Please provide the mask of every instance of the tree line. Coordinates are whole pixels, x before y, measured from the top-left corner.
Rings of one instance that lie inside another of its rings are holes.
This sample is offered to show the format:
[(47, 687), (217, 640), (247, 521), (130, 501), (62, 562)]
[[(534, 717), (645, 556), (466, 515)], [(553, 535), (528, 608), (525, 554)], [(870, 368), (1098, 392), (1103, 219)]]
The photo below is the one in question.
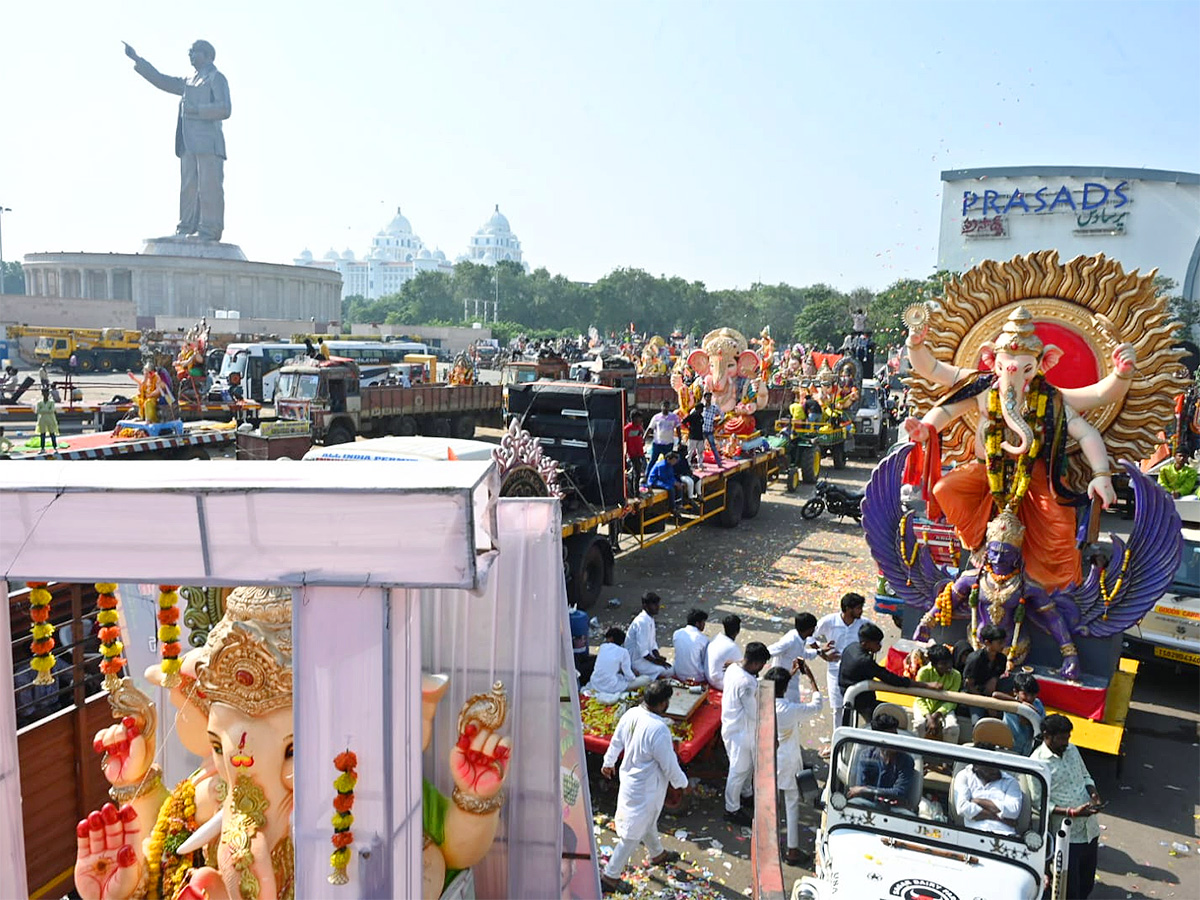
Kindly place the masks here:
[(861, 287), (847, 293), (823, 283), (806, 286), (753, 284), (749, 288), (710, 290), (701, 282), (655, 275), (633, 268), (618, 268), (591, 285), (574, 282), (541, 268), (526, 273), (520, 265), (505, 261), (492, 268), (468, 262), (457, 263), (452, 274), (423, 272), (404, 284), (402, 291), (371, 301), (355, 295), (343, 299), (343, 331), (362, 324), (462, 325), (474, 308), (473, 300), (498, 300), (500, 320), (492, 330), (502, 341), (519, 332), (532, 337), (576, 336), (594, 325), (603, 335), (627, 333), (632, 325), (638, 333), (668, 335), (675, 331), (699, 336), (717, 327), (730, 326), (753, 338), (767, 326), (776, 342), (798, 341), (812, 345), (840, 345), (856, 310), (864, 309), (879, 344), (898, 343), (903, 337), (900, 315), (907, 305), (939, 296), (952, 273), (939, 272), (924, 279), (901, 279), (877, 293)]

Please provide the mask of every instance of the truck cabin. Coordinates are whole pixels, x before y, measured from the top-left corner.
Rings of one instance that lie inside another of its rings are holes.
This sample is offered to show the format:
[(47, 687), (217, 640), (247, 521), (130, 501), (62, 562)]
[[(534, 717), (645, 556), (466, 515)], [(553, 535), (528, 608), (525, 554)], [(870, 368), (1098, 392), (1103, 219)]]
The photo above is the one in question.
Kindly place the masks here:
[(560, 356), (540, 358), (536, 361), (514, 361), (505, 364), (501, 374), (501, 385), (522, 384), (542, 380), (561, 380), (567, 377), (569, 369), (566, 363)]
[(336, 357), (326, 360), (314, 360), (308, 357), (302, 362), (290, 364), (284, 367), (280, 375), (276, 391), (276, 401), (300, 401), (309, 405), (326, 406), (330, 412), (346, 412), (348, 399), (360, 395), (358, 366), (352, 360)]

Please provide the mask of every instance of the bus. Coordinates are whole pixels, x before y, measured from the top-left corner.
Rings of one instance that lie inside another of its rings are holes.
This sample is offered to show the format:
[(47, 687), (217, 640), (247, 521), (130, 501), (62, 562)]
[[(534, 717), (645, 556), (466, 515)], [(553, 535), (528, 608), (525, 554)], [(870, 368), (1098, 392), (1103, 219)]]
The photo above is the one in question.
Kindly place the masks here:
[[(280, 367), (293, 358), (306, 354), (305, 344), (288, 342), (260, 342), (256, 343), (232, 343), (227, 346), (213, 391), (218, 393), (229, 385), (229, 376), (235, 372), (240, 373), (245, 398), (265, 403), (272, 403)], [(425, 343), (400, 341), (390, 342), (329, 340), (325, 342), (332, 355), (352, 359), (360, 366), (375, 366), (386, 367), (396, 363), (402, 363), (409, 354), (425, 354), (429, 351)]]

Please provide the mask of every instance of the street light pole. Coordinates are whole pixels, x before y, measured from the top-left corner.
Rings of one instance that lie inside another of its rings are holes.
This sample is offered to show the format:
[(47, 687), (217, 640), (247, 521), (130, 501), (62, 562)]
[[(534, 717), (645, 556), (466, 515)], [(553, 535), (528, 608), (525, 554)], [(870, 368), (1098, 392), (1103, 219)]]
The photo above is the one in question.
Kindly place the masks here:
[(5, 294), (4, 279), (4, 271), (2, 245), (2, 223), (3, 213), (11, 212), (10, 208), (0, 206), (0, 295)]

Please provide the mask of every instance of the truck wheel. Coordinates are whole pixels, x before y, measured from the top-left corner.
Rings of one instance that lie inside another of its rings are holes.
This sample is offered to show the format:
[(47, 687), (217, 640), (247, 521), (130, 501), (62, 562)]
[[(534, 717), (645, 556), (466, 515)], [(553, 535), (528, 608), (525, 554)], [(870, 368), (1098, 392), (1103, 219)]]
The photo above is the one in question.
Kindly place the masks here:
[(353, 442), (355, 438), (354, 432), (349, 426), (342, 422), (338, 422), (331, 426), (327, 432), (323, 442), (325, 446), (330, 446)]
[(832, 456), (833, 468), (836, 470), (844, 469), (846, 465), (846, 449), (844, 444), (837, 444), (832, 447)]
[(820, 497), (815, 497), (806, 502), (802, 508), (801, 514), (804, 519), (809, 520), (816, 518), (826, 509), (826, 503), (824, 499)]
[(570, 576), (568, 586), (568, 602), (585, 611), (589, 609), (598, 601), (605, 576), (605, 559), (604, 552), (594, 535), (585, 535), (571, 540), (567, 552), (567, 567)]
[(718, 524), (724, 528), (734, 528), (739, 524), (744, 515), (746, 498), (742, 485), (739, 481), (729, 480), (726, 486), (725, 506), (717, 517)]
[(418, 432), (418, 425), (416, 417), (409, 415), (400, 416), (394, 432), (399, 436), (415, 436)]
[(795, 493), (798, 489), (801, 482), (801, 477), (799, 469), (793, 466), (787, 469), (786, 476), (786, 491), (789, 493)]
[(818, 447), (813, 446), (801, 448), (799, 456), (799, 468), (803, 484), (813, 484), (818, 480), (821, 464), (821, 453)]
[(753, 519), (758, 515), (761, 509), (763, 486), (761, 481), (756, 475), (750, 474), (745, 481), (745, 498), (743, 514), (744, 519)]
[(450, 437), (452, 433), (451, 419), (442, 417), (432, 419), (432, 429), (431, 427), (432, 436), (439, 437)]
[(83, 372), (91, 372), (95, 370), (96, 366), (96, 360), (89, 354), (77, 354), (77, 358), (80, 370)]
[(475, 435), (476, 424), (474, 416), (469, 415), (465, 415), (455, 419), (453, 427), (453, 436), (460, 439), (473, 439)]
[(99, 359), (99, 369), (103, 372), (110, 372), (114, 368), (113, 361), (110, 356), (104, 356)]

